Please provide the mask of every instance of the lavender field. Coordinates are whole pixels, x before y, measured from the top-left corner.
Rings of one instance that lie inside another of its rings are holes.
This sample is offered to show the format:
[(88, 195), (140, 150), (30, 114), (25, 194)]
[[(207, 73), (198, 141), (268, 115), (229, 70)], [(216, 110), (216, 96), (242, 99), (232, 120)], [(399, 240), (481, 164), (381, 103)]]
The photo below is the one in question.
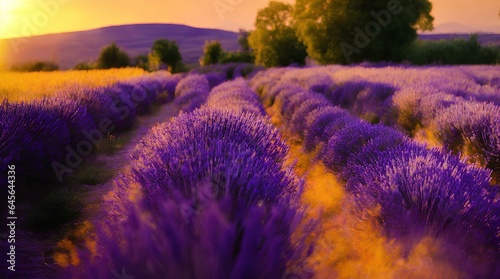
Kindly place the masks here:
[[(4, 100), (0, 105), (0, 180), (9, 182), (1, 218), (17, 216), (15, 229), (2, 230), (1, 251), (15, 251), (1, 256), (5, 268), (14, 261), (18, 278), (372, 278), (499, 278), (500, 271), (500, 66), (445, 66), (425, 67), (370, 65), (264, 69), (241, 64), (231, 64), (172, 75), (166, 72), (148, 73), (115, 73), (116, 79), (103, 81), (91, 76), (59, 76), (44, 74), (49, 86), (38, 93), (25, 88), (0, 87)], [(14, 250), (7, 240), (13, 231), (16, 239)]]

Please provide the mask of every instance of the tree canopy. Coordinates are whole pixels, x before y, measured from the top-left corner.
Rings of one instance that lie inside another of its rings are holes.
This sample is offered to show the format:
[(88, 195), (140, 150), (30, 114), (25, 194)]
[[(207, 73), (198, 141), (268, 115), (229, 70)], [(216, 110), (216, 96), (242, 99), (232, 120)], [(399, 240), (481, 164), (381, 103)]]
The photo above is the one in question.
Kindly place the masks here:
[(250, 52), (251, 50), (248, 39), (250, 35), (250, 32), (244, 29), (239, 29), (238, 36), (238, 43), (240, 46), (240, 50), (243, 52)]
[(102, 69), (119, 68), (126, 67), (130, 65), (130, 59), (127, 53), (119, 47), (114, 43), (113, 43), (103, 48), (99, 56), (97, 63), (99, 68)]
[(59, 69), (59, 65), (53, 62), (43, 61), (38, 61), (34, 62), (31, 62), (23, 64), (17, 65), (12, 66), (11, 70), (13, 71), (22, 72), (47, 72), (58, 71)]
[(205, 43), (204, 50), (204, 54), (202, 58), (200, 59), (200, 63), (201, 65), (205, 65), (218, 64), (223, 56), (224, 55), (224, 51), (219, 41), (206, 41)]
[(255, 62), (268, 67), (289, 65), (295, 63), (302, 65), (305, 63), (305, 59), (307, 55), (306, 48), (298, 39), (295, 30), (295, 22), (293, 18), (293, 9), (292, 5), (276, 1), (271, 1), (266, 8), (259, 10), (257, 16), (255, 24), (256, 30), (250, 33), (248, 40), (255, 56)]
[(433, 30), (433, 18), (430, 14), (433, 5), (427, 0), (297, 0), (294, 15), (299, 37), (307, 47), (309, 56), (322, 64), (359, 62), (364, 60), (375, 61), (400, 61), (405, 49), (417, 36), (416, 30)]
[(181, 65), (182, 61), (182, 57), (180, 53), (178, 45), (175, 41), (170, 41), (166, 39), (159, 39), (154, 42), (152, 49), (149, 55), (149, 62), (151, 70), (157, 70), (160, 66), (161, 63), (165, 64), (168, 68), (170, 72), (176, 72)]

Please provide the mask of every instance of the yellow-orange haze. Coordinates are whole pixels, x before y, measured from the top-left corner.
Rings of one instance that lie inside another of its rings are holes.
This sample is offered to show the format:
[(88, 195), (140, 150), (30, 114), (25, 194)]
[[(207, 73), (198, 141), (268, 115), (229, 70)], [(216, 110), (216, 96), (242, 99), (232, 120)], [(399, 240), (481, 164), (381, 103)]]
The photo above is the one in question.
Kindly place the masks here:
[[(206, 28), (217, 28), (236, 31), (240, 28), (251, 29), (253, 25), (257, 11), (266, 6), (269, 0), (186, 0), (182, 1), (170, 0), (148, 0), (144, 1), (128, 0), (12, 0), (0, 0), (0, 38), (17, 37), (91, 29), (105, 26), (141, 23), (177, 23)], [(435, 24), (454, 22), (478, 28), (485, 26), (500, 25), (500, 19), (498, 15), (500, 4), (497, 0), (433, 0)], [(296, 0), (282, 0), (283, 2), (294, 3)]]

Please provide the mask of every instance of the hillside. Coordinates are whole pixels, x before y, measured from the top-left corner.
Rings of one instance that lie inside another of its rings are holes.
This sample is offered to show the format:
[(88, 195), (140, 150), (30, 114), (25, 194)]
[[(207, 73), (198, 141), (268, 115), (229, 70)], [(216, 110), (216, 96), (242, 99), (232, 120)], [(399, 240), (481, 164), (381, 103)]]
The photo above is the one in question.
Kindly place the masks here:
[[(154, 41), (159, 38), (164, 38), (177, 41), (185, 63), (197, 63), (199, 58), (202, 54), (204, 44), (206, 40), (219, 40), (226, 50), (237, 50), (238, 46), (237, 39), (237, 33), (213, 29), (196, 28), (183, 25), (169, 24), (137, 24), (131, 25), (115, 26), (86, 31), (74, 32), (30, 37), (20, 45), (17, 53), (12, 47), (8, 47), (6, 66), (10, 66), (14, 64), (43, 60), (56, 62), (64, 69), (69, 69), (79, 62), (88, 62), (96, 59), (102, 47), (114, 41), (126, 50), (132, 58), (138, 55), (148, 53)], [(11, 41), (3, 40), (7, 45), (11, 45)], [(18, 39), (17, 43), (22, 42)]]
[[(3, 63), (10, 67), (11, 65), (35, 61), (52, 61), (58, 63), (62, 69), (69, 69), (78, 63), (92, 61), (97, 58), (102, 47), (114, 41), (128, 52), (131, 57), (148, 53), (154, 41), (159, 38), (165, 38), (177, 41), (185, 63), (197, 63), (202, 53), (203, 46), (206, 40), (219, 40), (226, 50), (238, 50), (237, 33), (223, 30), (196, 28), (184, 25), (170, 24), (136, 24), (132, 25), (113, 26), (85, 31), (74, 32), (37, 36), (30, 37), (24, 41), (20, 39), (13, 42), (19, 44), (18, 51), (11, 47), (7, 47), (7, 60)], [(462, 26), (458, 27), (454, 26), (438, 26), (434, 32), (419, 34), (419, 38), (425, 40), (434, 40), (459, 38), (468, 39), (469, 35)], [(500, 45), (500, 34), (481, 33), (480, 40), (484, 45)], [(12, 41), (6, 40), (0, 40), (0, 45), (4, 44), (10, 46)], [(441, 31), (451, 31), (447, 34), (437, 34)]]

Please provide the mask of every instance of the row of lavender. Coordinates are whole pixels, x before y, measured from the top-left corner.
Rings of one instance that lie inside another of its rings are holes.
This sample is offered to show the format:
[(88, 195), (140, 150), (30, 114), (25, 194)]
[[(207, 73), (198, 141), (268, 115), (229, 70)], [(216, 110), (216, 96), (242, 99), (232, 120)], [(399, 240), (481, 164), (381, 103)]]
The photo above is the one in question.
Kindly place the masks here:
[(342, 108), (335, 106), (321, 94), (303, 89), (296, 80), (283, 78), (282, 69), (258, 74), (252, 80), (253, 89), (260, 92), (263, 102), (268, 106), (274, 106), (281, 114), (289, 129), (302, 139), (307, 150), (319, 149), (319, 159), (342, 179), (358, 205), (358, 213), (362, 216), (371, 210), (379, 208), (377, 219), (390, 237), (402, 240), (422, 237), (427, 235), (436, 236), (450, 241), (465, 251), (466, 255), (482, 256), (481, 260), (487, 267), (479, 271), (488, 274), (500, 272), (494, 265), (500, 260), (500, 199), (499, 189), (490, 185), (490, 171), (473, 165), (469, 165), (457, 157), (437, 149), (430, 150), (399, 132), (386, 126), (372, 125), (358, 119)]
[(176, 90), (176, 102), (180, 107), (182, 111), (191, 111), (199, 107), (204, 104), (211, 89), (229, 80), (241, 78), (245, 76), (250, 77), (262, 69), (254, 65), (242, 63), (231, 63), (233, 64), (219, 65), (212, 65), (192, 70), (188, 79), (181, 82)]
[(454, 153), (466, 156), (470, 162), (479, 164), (493, 170), (493, 180), (500, 183), (500, 85), (498, 81), (500, 74), (498, 67), (462, 67), (370, 69), (332, 66), (291, 71), (286, 73), (291, 80), (296, 80), (300, 86), (322, 94), (333, 104), (338, 105), (371, 122), (378, 122), (395, 127), (413, 136), (422, 128), (429, 133), (444, 147)]
[(164, 77), (159, 75), (141, 77), (118, 83), (102, 88), (72, 87), (67, 88), (53, 96), (29, 102), (12, 103), (5, 99), (0, 105), (0, 172), (6, 174), (7, 164), (17, 165), (18, 175), (30, 179), (62, 179), (64, 173), (68, 172), (71, 167), (78, 163), (78, 156), (84, 157), (92, 153), (97, 143), (107, 135), (121, 132), (131, 127), (135, 120), (137, 115), (147, 112), (154, 101), (167, 102), (172, 101), (175, 87), (181, 76)]
[(291, 168), (284, 165), (288, 149), (277, 131), (265, 117), (265, 112), (257, 96), (242, 79), (224, 83), (212, 89), (205, 76), (191, 75), (180, 82), (176, 91), (177, 101), (185, 111), (170, 122), (157, 126), (139, 145), (133, 155), (131, 175), (123, 177), (118, 183), (124, 188), (128, 185), (138, 185), (144, 197), (134, 206), (132, 202), (121, 225), (112, 227), (112, 234), (106, 228), (100, 229), (100, 250), (106, 252), (93, 259), (90, 255), (82, 268), (76, 271), (77, 277), (90, 275), (94, 278), (109, 278), (111, 270), (119, 270), (124, 266), (128, 274), (142, 278), (283, 278), (290, 266), (300, 267), (308, 251), (304, 250), (303, 239), (292, 239), (292, 234), (297, 230), (302, 215), (297, 205), (302, 190), (302, 181), (296, 177)]

